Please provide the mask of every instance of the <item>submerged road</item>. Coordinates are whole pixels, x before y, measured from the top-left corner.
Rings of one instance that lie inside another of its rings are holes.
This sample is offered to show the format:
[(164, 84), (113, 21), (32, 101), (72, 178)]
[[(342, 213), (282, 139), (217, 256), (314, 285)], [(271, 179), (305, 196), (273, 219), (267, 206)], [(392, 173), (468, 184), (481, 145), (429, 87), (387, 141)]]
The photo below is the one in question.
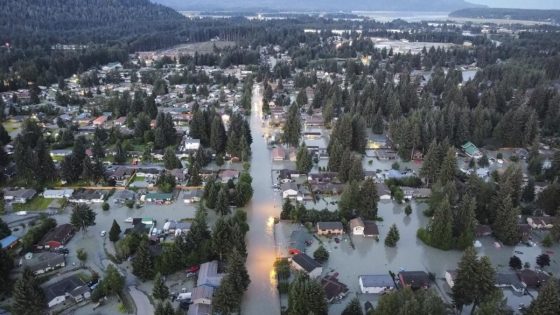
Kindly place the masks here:
[(275, 205), (275, 194), (272, 188), (272, 162), (270, 152), (267, 147), (262, 124), (262, 85), (255, 84), (253, 88), (252, 103), (252, 111), (250, 123), (253, 140), (252, 148), (251, 175), (253, 179), (252, 185), (254, 190), (253, 198), (247, 209), (249, 229), (247, 236), (248, 257), (246, 265), (251, 279), (251, 283), (244, 297), (241, 314), (248, 315), (280, 315), (280, 301), (276, 286), (276, 276), (273, 266), (276, 256), (274, 233), (274, 217), (278, 217), (280, 213), (280, 207)]

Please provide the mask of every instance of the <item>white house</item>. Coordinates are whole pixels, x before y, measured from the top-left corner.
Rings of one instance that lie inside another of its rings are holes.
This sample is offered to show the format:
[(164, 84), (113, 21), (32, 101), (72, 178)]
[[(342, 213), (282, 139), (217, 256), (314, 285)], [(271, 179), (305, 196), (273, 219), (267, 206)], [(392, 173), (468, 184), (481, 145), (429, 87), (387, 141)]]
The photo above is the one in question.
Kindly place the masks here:
[(289, 182), (290, 183), (285, 183), (281, 184), (281, 187), (283, 199), (293, 199), (297, 198), (298, 193), (297, 186), (295, 183)]
[(195, 304), (204, 304), (211, 305), (212, 303), (212, 297), (214, 292), (214, 288), (210, 286), (204, 285), (200, 286), (198, 286), (194, 288), (191, 296), (191, 301)]
[(350, 226), (351, 232), (353, 235), (363, 235), (365, 226), (363, 220), (359, 217), (353, 219), (349, 222)]
[(363, 275), (359, 276), (359, 282), (360, 288), (362, 293), (367, 294), (379, 294), (395, 289), (395, 283), (391, 276), (387, 274), (388, 275)]
[(77, 302), (90, 298), (90, 290), (86, 283), (77, 276), (79, 275), (72, 275), (61, 280), (44, 287), (43, 286), (43, 290), (47, 299), (49, 309), (61, 303), (65, 302), (67, 298), (70, 298)]
[(291, 265), (295, 270), (302, 271), (308, 274), (310, 278), (317, 278), (321, 276), (323, 270), (320, 264), (308, 255), (304, 253), (299, 254), (295, 255), (291, 258)]
[(70, 198), (72, 195), (74, 191), (73, 189), (55, 189), (51, 190), (45, 190), (43, 193), (43, 197), (47, 199), (55, 199)]
[(382, 200), (390, 200), (391, 198), (391, 192), (389, 188), (383, 183), (376, 183), (376, 187), (377, 193), (381, 201)]
[(181, 150), (184, 151), (197, 151), (200, 147), (200, 139), (192, 139), (186, 138), (183, 140), (183, 144)]

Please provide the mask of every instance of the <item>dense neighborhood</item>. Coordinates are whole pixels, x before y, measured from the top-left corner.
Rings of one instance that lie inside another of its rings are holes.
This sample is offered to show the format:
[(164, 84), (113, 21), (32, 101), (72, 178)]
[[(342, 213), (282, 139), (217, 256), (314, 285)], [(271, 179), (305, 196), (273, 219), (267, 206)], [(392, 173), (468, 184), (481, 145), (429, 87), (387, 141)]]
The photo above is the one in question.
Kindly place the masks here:
[[(14, 68), (0, 71), (0, 281), (0, 314), (267, 314), (375, 314), (557, 314), (560, 304), (559, 274), (560, 226), (560, 66), (557, 25), (450, 21), (408, 22), (401, 20), (383, 23), (362, 15), (310, 16), (306, 15), (208, 16), (186, 17), (148, 2), (153, 9), (196, 27), (190, 39), (176, 44), (165, 31), (157, 48), (139, 40), (123, 51), (91, 46), (65, 34), (76, 43), (51, 45), (44, 62), (27, 60), (14, 63)], [(16, 56), (18, 41), (0, 49), (1, 56)], [(77, 63), (72, 60), (91, 48), (97, 52)], [(57, 58), (65, 58), (66, 70), (55, 70)], [(142, 15), (149, 9), (130, 7)]]

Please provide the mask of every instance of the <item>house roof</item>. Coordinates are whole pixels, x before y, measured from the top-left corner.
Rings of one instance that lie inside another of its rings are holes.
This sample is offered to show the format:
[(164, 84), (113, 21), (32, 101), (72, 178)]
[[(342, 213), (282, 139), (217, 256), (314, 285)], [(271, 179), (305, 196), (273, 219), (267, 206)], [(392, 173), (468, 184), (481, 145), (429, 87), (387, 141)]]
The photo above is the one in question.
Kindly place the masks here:
[(350, 227), (352, 230), (356, 227), (364, 227), (364, 223), (362, 219), (359, 217), (352, 219), (349, 223)]
[(70, 224), (62, 224), (52, 229), (44, 235), (39, 244), (42, 245), (46, 244), (48, 242), (54, 241), (58, 242), (63, 243), (68, 240), (67, 239), (74, 231), (74, 227)]
[(473, 155), (480, 151), (479, 150), (473, 143), (469, 142), (468, 142), (464, 144), (463, 143), (462, 148), (467, 154), (472, 155)]
[(377, 183), (375, 184), (377, 193), (379, 196), (384, 195), (390, 195), (391, 193), (391, 192), (387, 185), (383, 183)]
[(325, 277), (321, 279), (321, 284), (325, 292), (325, 293), (327, 300), (330, 300), (348, 292), (348, 286), (338, 281), (338, 279), (333, 275), (330, 276), (325, 276)]
[(427, 273), (423, 271), (403, 271), (399, 273), (399, 274), (404, 283), (413, 287), (419, 287), (428, 286), (429, 284), (429, 277)]
[(36, 190), (32, 189), (17, 189), (15, 190), (4, 190), (4, 197), (20, 198), (29, 199), (33, 197), (37, 193)]
[(49, 285), (43, 287), (43, 290), (47, 298), (47, 301), (50, 301), (59, 296), (63, 296), (72, 292), (78, 288), (83, 286), (87, 288), (87, 286), (85, 286), (85, 282), (80, 279), (77, 274), (72, 276), (64, 278), (56, 282)]
[(360, 275), (359, 278), (361, 281), (363, 285), (363, 287), (388, 287), (392, 288), (395, 287), (395, 283), (390, 275), (386, 274), (381, 274), (383, 275)]
[(317, 268), (321, 267), (321, 265), (311, 257), (304, 253), (300, 253), (300, 254), (295, 255), (292, 257), (292, 261), (308, 272), (311, 272)]
[(375, 236), (379, 235), (379, 230), (377, 225), (375, 221), (364, 221), (364, 235), (369, 236)]
[(282, 191), (286, 191), (291, 190), (298, 191), (297, 184), (293, 182), (289, 182), (287, 183), (282, 183), (280, 187)]
[(343, 228), (343, 226), (341, 222), (317, 222), (317, 228), (320, 230), (342, 230)]
[(59, 254), (52, 252), (45, 252), (38, 254), (34, 255), (32, 259), (28, 261), (24, 260), (26, 265), (31, 271), (36, 272), (45, 269), (49, 267), (53, 267), (57, 265), (65, 263), (65, 259), (64, 255)]
[(211, 301), (214, 292), (214, 288), (210, 286), (205, 285), (201, 285), (194, 288), (192, 292), (191, 299), (193, 301), (201, 298), (206, 299), (210, 299)]
[(78, 200), (82, 199), (85, 200), (90, 200), (103, 198), (105, 196), (104, 192), (97, 190), (85, 189), (83, 190), (79, 190), (74, 192), (72, 196), (72, 199)]
[(194, 304), (190, 306), (188, 311), (187, 314), (188, 315), (210, 315), (212, 314), (212, 310), (211, 305), (198, 303), (200, 304)]
[(200, 265), (200, 269), (198, 275), (197, 286), (207, 285), (214, 286), (219, 286), (221, 279), (224, 275), (218, 273), (218, 260), (207, 262)]
[(541, 284), (546, 282), (549, 278), (549, 277), (546, 273), (542, 272), (538, 272), (530, 269), (524, 269), (517, 272), (520, 281), (525, 284), (528, 288), (536, 288), (540, 287)]
[(17, 242), (18, 238), (17, 237), (13, 235), (10, 235), (0, 240), (0, 249), (9, 247), (16, 242)]
[(500, 273), (496, 273), (495, 280), (495, 284), (498, 286), (511, 286), (515, 289), (519, 289), (523, 288), (523, 286), (517, 274), (512, 272), (504, 272)]
[(168, 193), (147, 193), (145, 197), (146, 199), (159, 200), (168, 200), (172, 199), (173, 195), (174, 194)]

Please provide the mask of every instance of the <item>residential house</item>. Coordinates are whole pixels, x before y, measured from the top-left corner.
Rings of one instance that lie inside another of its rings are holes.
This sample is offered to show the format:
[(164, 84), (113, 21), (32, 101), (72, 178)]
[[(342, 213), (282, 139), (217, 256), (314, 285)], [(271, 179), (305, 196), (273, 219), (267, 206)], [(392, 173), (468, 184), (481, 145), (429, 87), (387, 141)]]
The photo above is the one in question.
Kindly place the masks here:
[(43, 289), (48, 303), (49, 309), (59, 304), (63, 303), (69, 298), (73, 301), (77, 303), (90, 298), (91, 294), (90, 289), (82, 279), (76, 274), (65, 278), (49, 285), (44, 286)]
[(144, 197), (144, 201), (154, 203), (161, 204), (171, 202), (173, 198), (173, 194), (171, 193), (147, 193), (147, 194), (142, 197)]
[(501, 273), (496, 273), (495, 280), (495, 286), (499, 288), (510, 288), (516, 292), (520, 293), (525, 291), (525, 287), (520, 280), (517, 274), (513, 272), (499, 272)]
[(389, 188), (386, 184), (382, 183), (376, 183), (375, 186), (376, 186), (376, 190), (380, 200), (390, 200), (391, 198), (391, 192)]
[(176, 183), (181, 184), (186, 182), (187, 177), (183, 169), (175, 169), (167, 171), (167, 173), (174, 177), (176, 181)]
[(10, 235), (0, 240), (0, 249), (10, 249), (16, 246), (18, 242), (19, 238), (13, 235)]
[(136, 171), (136, 176), (142, 177), (146, 179), (147, 180), (157, 180), (157, 178), (161, 175), (163, 171), (161, 169), (155, 168), (137, 168)]
[(203, 286), (198, 286), (193, 289), (191, 297), (191, 300), (193, 304), (202, 304), (211, 305), (212, 303), (212, 299), (214, 291), (214, 289), (212, 286), (202, 285)]
[(365, 226), (363, 220), (359, 217), (350, 220), (349, 224), (352, 235), (363, 235)]
[(50, 190), (45, 190), (43, 193), (43, 198), (50, 199), (55, 199), (70, 198), (74, 192), (74, 190), (72, 189), (54, 189)]
[(44, 253), (32, 254), (32, 258), (28, 259), (26, 258), (21, 260), (20, 263), (31, 270), (35, 275), (43, 274), (56, 269), (66, 266), (65, 257), (64, 255), (52, 252), (42, 252)]
[(204, 191), (200, 189), (196, 189), (192, 190), (189, 190), (183, 193), (184, 202), (188, 204), (193, 203), (200, 202), (204, 194)]
[(276, 146), (272, 151), (272, 157), (273, 161), (284, 161), (286, 158), (286, 152), (283, 146)]
[(553, 227), (554, 223), (554, 217), (547, 216), (543, 216), (541, 217), (528, 217), (527, 220), (528, 225), (529, 225), (534, 229), (550, 229)]
[(369, 149), (373, 149), (375, 150), (380, 149), (384, 149), (389, 147), (388, 142), (389, 144), (388, 136), (384, 135), (373, 134), (373, 135), (369, 137), (366, 144), (366, 148)]
[(224, 276), (224, 273), (218, 273), (218, 260), (207, 262), (200, 265), (200, 268), (198, 273), (197, 286), (208, 286), (216, 288), (220, 286), (221, 281)]
[(478, 159), (482, 157), (482, 154), (478, 148), (473, 143), (469, 142), (466, 143), (461, 146), (461, 147), (464, 153), (468, 156), (475, 159)]
[(430, 288), (430, 281), (429, 277), (427, 273), (423, 271), (401, 271), (398, 276), (399, 276), (399, 281), (402, 287), (409, 287), (413, 289), (413, 290), (423, 288)]
[(36, 246), (38, 249), (42, 249), (57, 248), (66, 244), (73, 236), (75, 232), (74, 227), (70, 224), (61, 224), (47, 232)]
[(326, 183), (320, 183), (310, 182), (311, 190), (312, 188), (313, 193), (317, 195), (321, 194), (328, 195), (337, 195), (341, 194), (344, 188), (344, 184), (340, 183), (334, 183), (330, 182)]
[(4, 192), (4, 200), (11, 203), (18, 204), (22, 204), (26, 203), (34, 197), (37, 193), (38, 192), (34, 189), (5, 189)]
[(361, 293), (366, 294), (382, 294), (386, 292), (391, 291), (395, 289), (395, 281), (390, 275), (386, 274), (380, 275), (362, 275), (358, 277)]
[(324, 120), (322, 116), (322, 114), (314, 114), (312, 115), (307, 117), (304, 124), (306, 129), (311, 128), (315, 128), (319, 127), (319, 128), (324, 126)]
[(321, 279), (321, 285), (323, 288), (327, 302), (331, 303), (335, 301), (342, 300), (347, 294), (349, 290), (347, 286), (339, 281), (335, 275), (327, 275)]
[(103, 203), (105, 200), (106, 195), (107, 197), (107, 192), (101, 190), (82, 189), (76, 190), (68, 200), (69, 202), (76, 203), (83, 203), (87, 204), (96, 203)]
[(287, 182), (289, 183), (282, 183), (280, 187), (282, 194), (283, 199), (296, 199), (298, 195), (298, 191), (297, 184), (296, 184), (292, 182)]
[(187, 315), (211, 315), (213, 314), (211, 305), (205, 304), (192, 304), (189, 308), (187, 312)]
[(431, 189), (429, 188), (409, 187), (404, 186), (400, 187), (403, 192), (405, 198), (410, 199), (414, 199), (414, 198), (418, 199), (422, 199), (429, 198), (431, 195)]
[(308, 274), (312, 278), (317, 278), (321, 275), (323, 270), (320, 264), (308, 255), (304, 253), (300, 253), (291, 257), (291, 265), (295, 270), (302, 271)]
[(135, 201), (136, 199), (136, 194), (133, 190), (120, 190), (115, 193), (114, 202), (119, 204), (123, 204), (127, 202), (128, 201)]
[(343, 226), (341, 222), (317, 222), (316, 227), (317, 225), (317, 234), (320, 235), (340, 235), (344, 234), (344, 230)]
[(119, 186), (125, 186), (133, 175), (134, 175), (135, 171), (134, 169), (126, 167), (127, 166), (119, 166), (112, 170), (113, 171), (108, 171), (107, 176), (109, 179), (114, 180), (116, 185)]
[(369, 237), (378, 238), (379, 236), (379, 230), (377, 225), (375, 221), (369, 220), (365, 220), (364, 223), (363, 237)]
[(218, 176), (223, 184), (225, 184), (229, 182), (230, 180), (234, 180), (235, 181), (239, 176), (240, 171), (229, 169), (223, 169), (218, 172)]
[(375, 150), (375, 152), (376, 157), (380, 160), (393, 160), (398, 158), (398, 155), (396, 151), (389, 149), (379, 149)]
[(93, 120), (92, 124), (96, 127), (103, 127), (107, 121), (108, 119), (108, 117), (104, 115), (102, 115)]
[(309, 182), (320, 183), (328, 183), (333, 182), (336, 178), (338, 174), (339, 173), (333, 172), (323, 172), (319, 173), (314, 173), (308, 174), (308, 180)]
[(524, 286), (525, 287), (531, 289), (535, 289), (540, 288), (542, 284), (546, 283), (550, 277), (549, 275), (544, 272), (528, 269), (524, 269), (517, 272), (519, 279)]
[(200, 147), (200, 139), (183, 138), (182, 145), (181, 143), (180, 149), (181, 151), (186, 152), (193, 152), (197, 151)]

